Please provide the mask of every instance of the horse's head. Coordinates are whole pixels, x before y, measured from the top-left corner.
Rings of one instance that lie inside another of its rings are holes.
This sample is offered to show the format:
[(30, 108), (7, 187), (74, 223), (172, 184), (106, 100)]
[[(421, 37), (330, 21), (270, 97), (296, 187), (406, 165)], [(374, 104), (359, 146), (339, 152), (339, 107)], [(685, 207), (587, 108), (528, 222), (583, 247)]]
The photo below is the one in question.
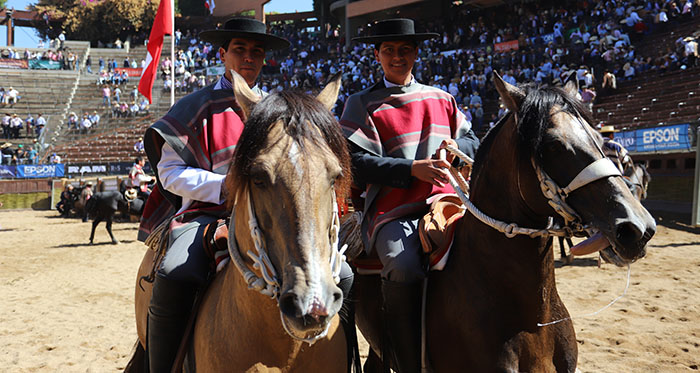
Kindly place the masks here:
[[(568, 83), (564, 88), (516, 87), (505, 82), (495, 73), (494, 82), (505, 104), (514, 116), (517, 123), (520, 159), (527, 159), (527, 164), (520, 166), (520, 173), (535, 170), (538, 175), (535, 183), (540, 184), (538, 192), (539, 210), (550, 209), (549, 213), (588, 226), (588, 233), (601, 232), (608, 240), (616, 257), (612, 261), (618, 265), (630, 263), (644, 256), (646, 252), (646, 244), (655, 232), (656, 226), (653, 218), (649, 213), (631, 193), (614, 165), (606, 159), (601, 148), (602, 138), (589, 123), (590, 115), (576, 98), (578, 87), (575, 81)], [(552, 194), (544, 200), (541, 191), (547, 192), (547, 183)]]
[(647, 190), (651, 177), (643, 163), (635, 163), (634, 166), (629, 167), (624, 171), (624, 175), (627, 179), (629, 188), (633, 195), (640, 201), (646, 199), (647, 195)]
[(341, 79), (335, 79), (316, 98), (299, 92), (282, 92), (272, 94), (261, 100), (250, 90), (243, 79), (234, 74), (234, 92), (246, 120), (227, 178), (227, 190), (230, 204), (233, 208), (236, 240), (242, 252), (255, 251), (255, 239), (251, 226), (256, 220), (260, 234), (258, 241), (269, 257), (270, 272), (277, 278), (275, 287), (283, 324), (291, 336), (300, 339), (314, 338), (322, 334), (342, 305), (342, 293), (335, 281), (331, 262), (340, 260), (335, 244), (337, 235), (336, 191), (341, 198), (348, 188), (350, 171), (349, 152), (340, 128), (330, 111), (336, 100)]

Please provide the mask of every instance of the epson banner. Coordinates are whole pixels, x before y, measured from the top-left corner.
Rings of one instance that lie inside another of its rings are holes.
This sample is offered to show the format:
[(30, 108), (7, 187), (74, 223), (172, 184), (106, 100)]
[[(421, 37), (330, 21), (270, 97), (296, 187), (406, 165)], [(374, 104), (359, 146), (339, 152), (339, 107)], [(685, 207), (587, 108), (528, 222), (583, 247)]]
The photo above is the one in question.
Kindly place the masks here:
[(689, 124), (675, 125), (651, 128), (647, 128), (630, 131), (625, 131), (615, 134), (615, 140), (625, 147), (629, 152), (653, 152), (675, 150), (691, 150), (691, 133)]
[(41, 178), (62, 177), (65, 175), (64, 168), (64, 164), (52, 164), (50, 165), (22, 165), (16, 166), (17, 173), (17, 177), (22, 178)]

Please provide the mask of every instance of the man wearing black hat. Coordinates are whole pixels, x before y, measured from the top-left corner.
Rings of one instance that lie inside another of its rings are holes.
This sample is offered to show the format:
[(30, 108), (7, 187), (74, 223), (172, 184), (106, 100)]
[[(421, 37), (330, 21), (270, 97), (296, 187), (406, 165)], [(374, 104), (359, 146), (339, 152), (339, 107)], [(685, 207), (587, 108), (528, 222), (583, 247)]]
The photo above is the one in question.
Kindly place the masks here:
[(373, 86), (348, 98), (341, 120), (341, 125), (351, 148), (355, 183), (366, 192), (361, 234), (367, 250), (375, 249), (382, 263), (382, 295), (384, 319), (387, 326), (394, 369), (401, 373), (420, 371), (420, 332), (422, 284), (427, 272), (417, 229), (419, 218), (426, 214), (431, 197), (444, 193), (454, 193), (447, 178), (448, 161), (432, 158), (437, 150), (450, 144), (473, 158), (479, 142), (471, 129), (471, 124), (460, 111), (454, 98), (447, 92), (416, 82), (411, 72), (418, 53), (418, 42), (439, 36), (432, 33), (416, 33), (411, 19), (393, 19), (377, 22), (371, 29), (371, 36), (356, 38), (352, 40), (374, 44), (374, 55), (383, 68), (384, 79)]
[(219, 47), (219, 53), (226, 69), (225, 75), (215, 84), (185, 96), (174, 105), (165, 116), (152, 125), (144, 135), (146, 153), (157, 177), (157, 184), (147, 202), (139, 231), (139, 239), (144, 240), (159, 224), (169, 224), (169, 247), (155, 276), (148, 317), (147, 350), (151, 372), (169, 372), (176, 356), (197, 290), (204, 284), (210, 271), (210, 263), (202, 247), (202, 231), (207, 224), (227, 215), (222, 188), (230, 160), (244, 125), (240, 108), (235, 99), (232, 87), (232, 70), (240, 74), (254, 91), (262, 97), (263, 93), (255, 84), (262, 67), (266, 51), (286, 48), (290, 45), (287, 40), (266, 33), (266, 25), (253, 19), (234, 18), (227, 21), (221, 29), (201, 32), (200, 39)]

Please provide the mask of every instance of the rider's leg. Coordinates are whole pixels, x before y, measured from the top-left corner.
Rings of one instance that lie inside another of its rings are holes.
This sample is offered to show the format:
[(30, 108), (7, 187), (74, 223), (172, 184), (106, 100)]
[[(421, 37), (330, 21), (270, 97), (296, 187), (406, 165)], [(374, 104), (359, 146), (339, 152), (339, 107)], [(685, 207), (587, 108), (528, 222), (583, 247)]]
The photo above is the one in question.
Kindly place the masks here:
[(171, 231), (170, 236), (170, 246), (157, 273), (153, 288), (153, 293), (149, 308), (148, 321), (147, 350), (149, 361), (149, 369), (151, 373), (169, 372), (174, 361), (188, 321), (196, 294), (199, 287), (205, 284), (210, 268), (210, 262), (202, 247), (202, 233), (206, 224), (217, 219), (210, 216), (201, 216), (192, 221)]
[(387, 329), (394, 368), (400, 373), (419, 372), (421, 365), (421, 308), (422, 286), (426, 271), (417, 228), (419, 218), (411, 217), (396, 220), (384, 225), (377, 234), (375, 248), (383, 265), (382, 276), (382, 293), (384, 322)]

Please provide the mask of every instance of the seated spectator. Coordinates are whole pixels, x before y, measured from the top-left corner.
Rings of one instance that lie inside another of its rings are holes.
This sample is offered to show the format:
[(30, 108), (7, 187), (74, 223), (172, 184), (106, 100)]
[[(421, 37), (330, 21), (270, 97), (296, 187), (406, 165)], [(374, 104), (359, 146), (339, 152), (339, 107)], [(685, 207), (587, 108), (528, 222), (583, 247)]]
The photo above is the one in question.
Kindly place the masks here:
[(624, 75), (624, 79), (627, 80), (629, 80), (633, 78), (635, 75), (635, 70), (633, 66), (628, 62), (623, 66)]
[(144, 147), (143, 138), (141, 137), (139, 137), (137, 142), (134, 145), (134, 151), (135, 151), (140, 154), (144, 154)]
[(51, 164), (60, 164), (61, 162), (61, 158), (57, 153), (53, 153), (50, 158), (49, 161)]
[(68, 129), (72, 130), (73, 129), (78, 130), (79, 128), (78, 118), (75, 112), (70, 112), (68, 118)]
[(2, 103), (5, 105), (12, 105), (16, 104), (21, 97), (19, 94), (19, 92), (12, 87), (8, 87), (10, 88), (4, 94)]
[(89, 118), (92, 123), (93, 126), (95, 126), (99, 125), (100, 117), (100, 116), (96, 110), (95, 110), (91, 116)]
[(139, 112), (140, 112), (145, 115), (146, 114), (148, 114), (150, 106), (149, 105), (148, 101), (145, 97), (143, 98), (142, 98), (139, 104)]
[(88, 113), (85, 113), (81, 122), (80, 123), (80, 133), (84, 134), (88, 133), (91, 127), (92, 127), (92, 123), (88, 117)]

